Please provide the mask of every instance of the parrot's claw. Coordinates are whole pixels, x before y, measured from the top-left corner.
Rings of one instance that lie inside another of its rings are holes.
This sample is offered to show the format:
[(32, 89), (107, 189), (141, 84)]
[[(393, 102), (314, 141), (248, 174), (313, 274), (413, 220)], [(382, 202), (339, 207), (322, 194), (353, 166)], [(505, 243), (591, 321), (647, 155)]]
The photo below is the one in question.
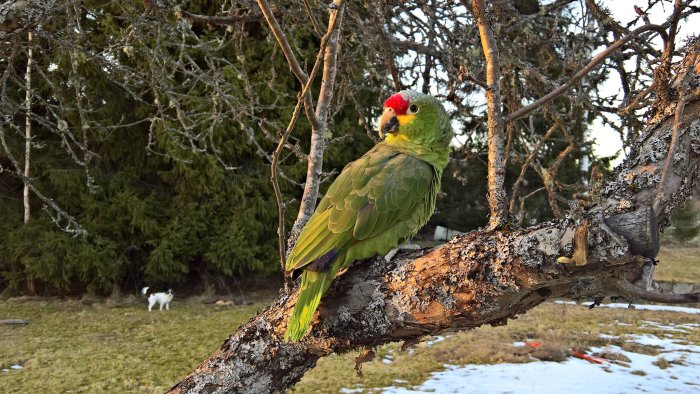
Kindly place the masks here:
[(421, 248), (419, 245), (415, 244), (400, 244), (402, 245), (399, 245), (395, 248), (391, 249), (384, 257), (384, 258), (387, 263), (391, 262), (391, 261), (396, 254), (401, 250), (416, 250)]

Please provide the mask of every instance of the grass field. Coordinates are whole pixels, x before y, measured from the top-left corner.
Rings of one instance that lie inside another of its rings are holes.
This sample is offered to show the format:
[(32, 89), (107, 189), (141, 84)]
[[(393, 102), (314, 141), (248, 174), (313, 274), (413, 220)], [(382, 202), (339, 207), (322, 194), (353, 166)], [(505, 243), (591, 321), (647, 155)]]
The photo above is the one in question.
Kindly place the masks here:
[(656, 266), (654, 278), (657, 280), (672, 281), (695, 283), (700, 283), (700, 247), (667, 246), (663, 246), (660, 251), (657, 257), (660, 263)]
[[(202, 303), (200, 298), (174, 300), (170, 311), (148, 313), (142, 299), (98, 300), (86, 303), (74, 300), (16, 298), (0, 302), (0, 319), (21, 318), (30, 321), (27, 326), (0, 326), (0, 371), (0, 392), (7, 393), (47, 392), (88, 392), (139, 393), (162, 392), (188, 373), (220, 345), (227, 336), (269, 302), (272, 294), (249, 306), (223, 307)], [(579, 306), (548, 303), (534, 309), (503, 327), (483, 327), (467, 332), (449, 333), (437, 338), (428, 337), (404, 352), (397, 343), (378, 348), (375, 360), (363, 366), (364, 377), (358, 377), (354, 370), (354, 354), (334, 355), (321, 359), (316, 368), (309, 372), (294, 389), (294, 393), (337, 392), (342, 388), (401, 386), (420, 384), (434, 371), (441, 370), (445, 365), (526, 362), (536, 359), (560, 361), (571, 349), (612, 344), (644, 354), (657, 354), (660, 349), (613, 339), (632, 333), (647, 333), (673, 337), (689, 344), (700, 345), (700, 329), (659, 333), (654, 324), (698, 324), (700, 316), (669, 312), (598, 308), (592, 310)], [(666, 280), (700, 280), (700, 258), (696, 248), (664, 250), (658, 273)], [(539, 349), (515, 348), (510, 344), (527, 339), (538, 341), (544, 345)], [(22, 369), (12, 370), (11, 365), (19, 365)]]

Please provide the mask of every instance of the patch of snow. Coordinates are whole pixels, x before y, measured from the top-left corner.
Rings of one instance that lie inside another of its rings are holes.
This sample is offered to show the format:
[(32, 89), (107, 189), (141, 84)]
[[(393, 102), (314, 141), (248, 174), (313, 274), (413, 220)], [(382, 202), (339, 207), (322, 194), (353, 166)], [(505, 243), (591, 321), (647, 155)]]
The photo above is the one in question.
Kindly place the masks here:
[(688, 333), (694, 328), (692, 326), (682, 325), (677, 325), (673, 323), (670, 323), (667, 325), (652, 321), (647, 321), (643, 320), (640, 327), (645, 328), (653, 328), (668, 331)]
[(433, 339), (426, 341), (425, 343), (427, 347), (431, 347), (435, 344), (444, 341), (446, 338), (446, 336), (442, 336), (438, 335), (439, 336), (433, 336)]
[(339, 391), (340, 393), (347, 394), (361, 393), (364, 391), (361, 384), (357, 384), (356, 387), (357, 388), (341, 388)]
[(382, 359), (382, 363), (385, 364), (391, 364), (395, 361), (393, 361), (393, 356), (391, 355), (387, 355)]
[(618, 336), (606, 334), (601, 334), (598, 336), (602, 339), (615, 339), (619, 338)]
[[(669, 305), (657, 305), (637, 304), (633, 304), (633, 308), (629, 308), (629, 303), (608, 303), (606, 304), (601, 304), (596, 307), (607, 308), (617, 308), (641, 310), (664, 311), (692, 314), (700, 314), (700, 308), (685, 307)], [(553, 302), (557, 304), (579, 305), (588, 307), (588, 304), (579, 304), (574, 301), (562, 300), (557, 300)], [(625, 325), (622, 323), (618, 323), (618, 325)]]
[(3, 367), (2, 372), (9, 372), (12, 370), (18, 370), (23, 369), (23, 366), (18, 364), (13, 364), (8, 368), (4, 368)]
[[(431, 392), (440, 393), (462, 393), (466, 391), (477, 393), (510, 393), (535, 394), (571, 392), (573, 388), (585, 388), (586, 392), (605, 393), (659, 392), (688, 393), (700, 393), (700, 346), (681, 344), (679, 340), (665, 339), (647, 334), (624, 336), (630, 342), (656, 346), (662, 349), (661, 354), (654, 356), (625, 351), (617, 346), (608, 346), (604, 348), (592, 348), (592, 352), (606, 351), (620, 353), (630, 359), (629, 367), (613, 363), (593, 364), (577, 358), (572, 358), (562, 363), (550, 362), (535, 362), (522, 364), (468, 365), (464, 366), (446, 365), (444, 371), (432, 373), (428, 380), (419, 386), (408, 388), (391, 386), (379, 391), (384, 393), (399, 394)], [(669, 362), (669, 367), (664, 369), (653, 364), (662, 357)]]
[(519, 341), (511, 343), (511, 346), (518, 347), (524, 347), (526, 346), (524, 341)]
[[(665, 305), (650, 305), (642, 304), (640, 305), (634, 305), (634, 309), (639, 310), (666, 311), (682, 313), (693, 314), (700, 314), (700, 308), (683, 307), (679, 306)], [(623, 308), (627, 309), (630, 304), (622, 303), (611, 303), (607, 304), (601, 304), (600, 307), (615, 308)]]

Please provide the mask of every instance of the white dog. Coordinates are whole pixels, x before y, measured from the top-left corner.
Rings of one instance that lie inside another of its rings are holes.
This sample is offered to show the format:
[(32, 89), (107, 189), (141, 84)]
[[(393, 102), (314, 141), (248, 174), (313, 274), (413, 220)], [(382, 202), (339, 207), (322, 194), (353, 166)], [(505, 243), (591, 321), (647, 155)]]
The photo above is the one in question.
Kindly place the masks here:
[(148, 294), (149, 286), (142, 288), (141, 292), (144, 297), (148, 296), (147, 297), (149, 303), (148, 308), (149, 312), (151, 311), (153, 306), (158, 302), (160, 307), (159, 310), (162, 310), (164, 305), (165, 305), (166, 310), (169, 310), (169, 304), (173, 298), (173, 294), (172, 289), (168, 289), (167, 293), (163, 292)]

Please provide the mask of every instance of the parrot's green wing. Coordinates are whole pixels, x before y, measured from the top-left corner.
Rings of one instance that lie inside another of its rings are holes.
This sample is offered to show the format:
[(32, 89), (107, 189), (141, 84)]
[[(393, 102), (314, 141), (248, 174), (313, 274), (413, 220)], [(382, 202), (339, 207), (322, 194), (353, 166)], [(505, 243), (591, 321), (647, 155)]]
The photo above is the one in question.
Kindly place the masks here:
[(348, 260), (369, 257), (375, 254), (386, 253), (400, 241), (414, 234), (427, 219), (433, 208), (434, 195), (439, 187), (439, 175), (431, 165), (420, 159), (379, 144), (358, 160), (347, 165), (331, 186), (301, 233), (287, 260), (286, 271), (293, 271), (314, 262), (321, 262), (322, 266), (330, 262), (338, 254), (349, 251)]

